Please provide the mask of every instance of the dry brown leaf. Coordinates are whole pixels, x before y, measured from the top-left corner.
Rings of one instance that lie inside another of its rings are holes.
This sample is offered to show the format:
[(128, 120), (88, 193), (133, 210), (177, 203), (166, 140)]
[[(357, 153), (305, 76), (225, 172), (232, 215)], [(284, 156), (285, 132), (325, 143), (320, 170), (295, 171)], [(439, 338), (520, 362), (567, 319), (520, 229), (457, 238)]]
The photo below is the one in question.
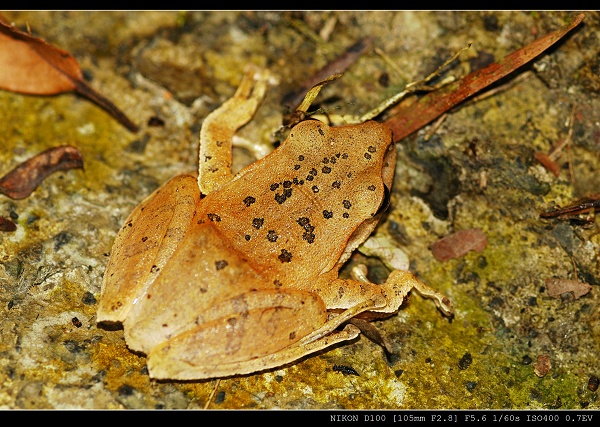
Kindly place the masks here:
[(16, 224), (11, 220), (7, 218), (0, 216), (0, 231), (15, 231), (16, 229)]
[(385, 350), (388, 355), (391, 355), (393, 352), (392, 346), (387, 338), (378, 328), (368, 321), (361, 319), (357, 318), (353, 318), (348, 321), (348, 323), (352, 324), (360, 329), (362, 334), (376, 344), (380, 346)]
[(592, 286), (584, 282), (574, 280), (555, 278), (546, 278), (546, 290), (549, 296), (555, 298), (560, 298), (562, 294), (571, 293), (576, 300), (588, 293), (592, 288)]
[(546, 154), (541, 152), (534, 152), (534, 158), (543, 165), (546, 169), (552, 173), (557, 177), (560, 175), (560, 166)]
[(0, 14), (0, 88), (19, 93), (38, 95), (54, 95), (70, 91), (74, 91), (94, 102), (110, 114), (130, 131), (137, 132), (139, 127), (132, 122), (110, 101), (91, 88), (84, 80), (82, 70), (74, 57), (67, 52), (56, 47), (39, 38), (34, 37), (12, 26), (4, 17)]
[(539, 356), (533, 366), (535, 374), (539, 377), (543, 377), (549, 373), (552, 367), (550, 356), (545, 354)]
[(29, 196), (46, 177), (57, 171), (62, 171), (77, 168), (83, 168), (83, 160), (81, 154), (77, 148), (70, 146), (59, 146), (44, 151), (19, 165), (0, 179), (0, 192), (13, 199), (21, 199)]
[(456, 258), (462, 257), (472, 250), (479, 252), (483, 251), (487, 245), (487, 238), (481, 229), (475, 228), (458, 231), (431, 244), (430, 248), (437, 261), (445, 261)]

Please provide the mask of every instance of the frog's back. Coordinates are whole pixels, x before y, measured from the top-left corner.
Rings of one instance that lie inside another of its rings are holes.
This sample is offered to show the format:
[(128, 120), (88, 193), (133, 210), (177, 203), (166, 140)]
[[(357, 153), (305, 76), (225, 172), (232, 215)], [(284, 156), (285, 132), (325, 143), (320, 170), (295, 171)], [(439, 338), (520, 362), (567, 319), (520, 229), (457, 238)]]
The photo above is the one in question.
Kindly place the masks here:
[(226, 244), (248, 258), (250, 265), (266, 277), (288, 286), (300, 280), (311, 280), (335, 267), (353, 232), (377, 213), (385, 194), (382, 170), (386, 153), (391, 144), (391, 133), (388, 128), (378, 122), (368, 122), (358, 125), (332, 128), (318, 121), (310, 120), (301, 123), (292, 129), (288, 138), (270, 155), (246, 168), (231, 182), (203, 199), (201, 217), (214, 223)]

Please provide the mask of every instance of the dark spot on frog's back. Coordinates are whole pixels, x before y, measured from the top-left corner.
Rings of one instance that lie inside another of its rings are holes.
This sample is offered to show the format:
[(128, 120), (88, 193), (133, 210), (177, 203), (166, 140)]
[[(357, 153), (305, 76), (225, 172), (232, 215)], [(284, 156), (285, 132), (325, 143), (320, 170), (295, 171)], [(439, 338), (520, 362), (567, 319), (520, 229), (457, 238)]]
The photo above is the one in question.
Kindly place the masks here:
[(243, 201), (246, 207), (248, 207), (254, 203), (256, 202), (256, 200), (255, 198), (251, 196), (247, 196)]
[(321, 127), (319, 126), (317, 129), (320, 135), (322, 136), (326, 135), (325, 134)]
[(301, 217), (299, 218), (298, 218), (297, 222), (299, 225), (304, 227), (306, 225), (310, 223), (310, 219), (307, 217)]
[(281, 253), (278, 257), (279, 260), (283, 263), (287, 263), (291, 262), (291, 261), (293, 254), (285, 249), (281, 249)]
[(212, 213), (207, 213), (207, 217), (208, 217), (210, 221), (216, 222), (220, 222), (221, 220), (220, 216), (216, 214)]
[(314, 243), (315, 238), (315, 234), (309, 232), (305, 232), (302, 237), (304, 241), (305, 239), (309, 244)]
[(282, 204), (286, 201), (287, 197), (284, 191), (284, 193), (279, 194), (275, 194), (274, 198), (275, 200), (278, 204)]
[(224, 269), (228, 264), (226, 260), (217, 260), (215, 263), (216, 270), (218, 271)]

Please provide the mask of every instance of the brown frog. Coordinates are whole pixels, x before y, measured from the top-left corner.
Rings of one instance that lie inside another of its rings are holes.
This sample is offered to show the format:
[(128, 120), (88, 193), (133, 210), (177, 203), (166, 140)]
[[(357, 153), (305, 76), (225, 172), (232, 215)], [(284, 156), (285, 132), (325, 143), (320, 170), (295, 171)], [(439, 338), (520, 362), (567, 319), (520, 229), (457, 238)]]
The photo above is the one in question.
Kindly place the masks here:
[(287, 364), (309, 354), (357, 337), (360, 331), (353, 325), (340, 326), (360, 314), (389, 315), (396, 312), (412, 289), (433, 300), (444, 314), (452, 315), (451, 301), (423, 284), (407, 271), (393, 270), (384, 284), (338, 277), (339, 270), (352, 254), (372, 233), (383, 210), (394, 175), (396, 153), (390, 129), (376, 121), (333, 127), (316, 120), (303, 120), (291, 129), (288, 137), (276, 150), (233, 175), (231, 169), (233, 136), (237, 130), (251, 119), (268, 89), (268, 71), (251, 69), (244, 77), (234, 96), (205, 118), (201, 132), (198, 176), (180, 175), (167, 182), (136, 207), (118, 233), (104, 277), (97, 317), (98, 322), (122, 322), (128, 348), (146, 354), (149, 373), (152, 378), (189, 380), (252, 373)]

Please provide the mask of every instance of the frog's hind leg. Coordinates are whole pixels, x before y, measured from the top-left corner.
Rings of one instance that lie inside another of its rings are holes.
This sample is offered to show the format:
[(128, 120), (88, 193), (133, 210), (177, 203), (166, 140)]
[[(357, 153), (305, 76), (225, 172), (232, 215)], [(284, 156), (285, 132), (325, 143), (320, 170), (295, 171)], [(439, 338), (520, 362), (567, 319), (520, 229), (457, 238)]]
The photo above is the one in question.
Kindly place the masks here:
[(268, 291), (252, 291), (244, 295), (245, 305), (257, 307), (230, 314), (176, 336), (149, 351), (147, 360), (150, 376), (154, 378), (187, 380), (220, 377), (258, 372), (291, 363), (309, 354), (322, 350), (340, 342), (351, 340), (359, 335), (360, 330), (352, 325), (346, 325), (343, 330), (336, 330), (340, 325), (361, 312), (385, 305), (385, 300), (380, 296), (361, 303), (329, 319), (323, 301), (314, 293), (294, 290)]
[(127, 219), (116, 237), (102, 282), (101, 295), (97, 316), (97, 322), (123, 322), (138, 299), (142, 298), (177, 248), (190, 227), (200, 196), (194, 175), (180, 175), (173, 178), (156, 190), (134, 209)]

